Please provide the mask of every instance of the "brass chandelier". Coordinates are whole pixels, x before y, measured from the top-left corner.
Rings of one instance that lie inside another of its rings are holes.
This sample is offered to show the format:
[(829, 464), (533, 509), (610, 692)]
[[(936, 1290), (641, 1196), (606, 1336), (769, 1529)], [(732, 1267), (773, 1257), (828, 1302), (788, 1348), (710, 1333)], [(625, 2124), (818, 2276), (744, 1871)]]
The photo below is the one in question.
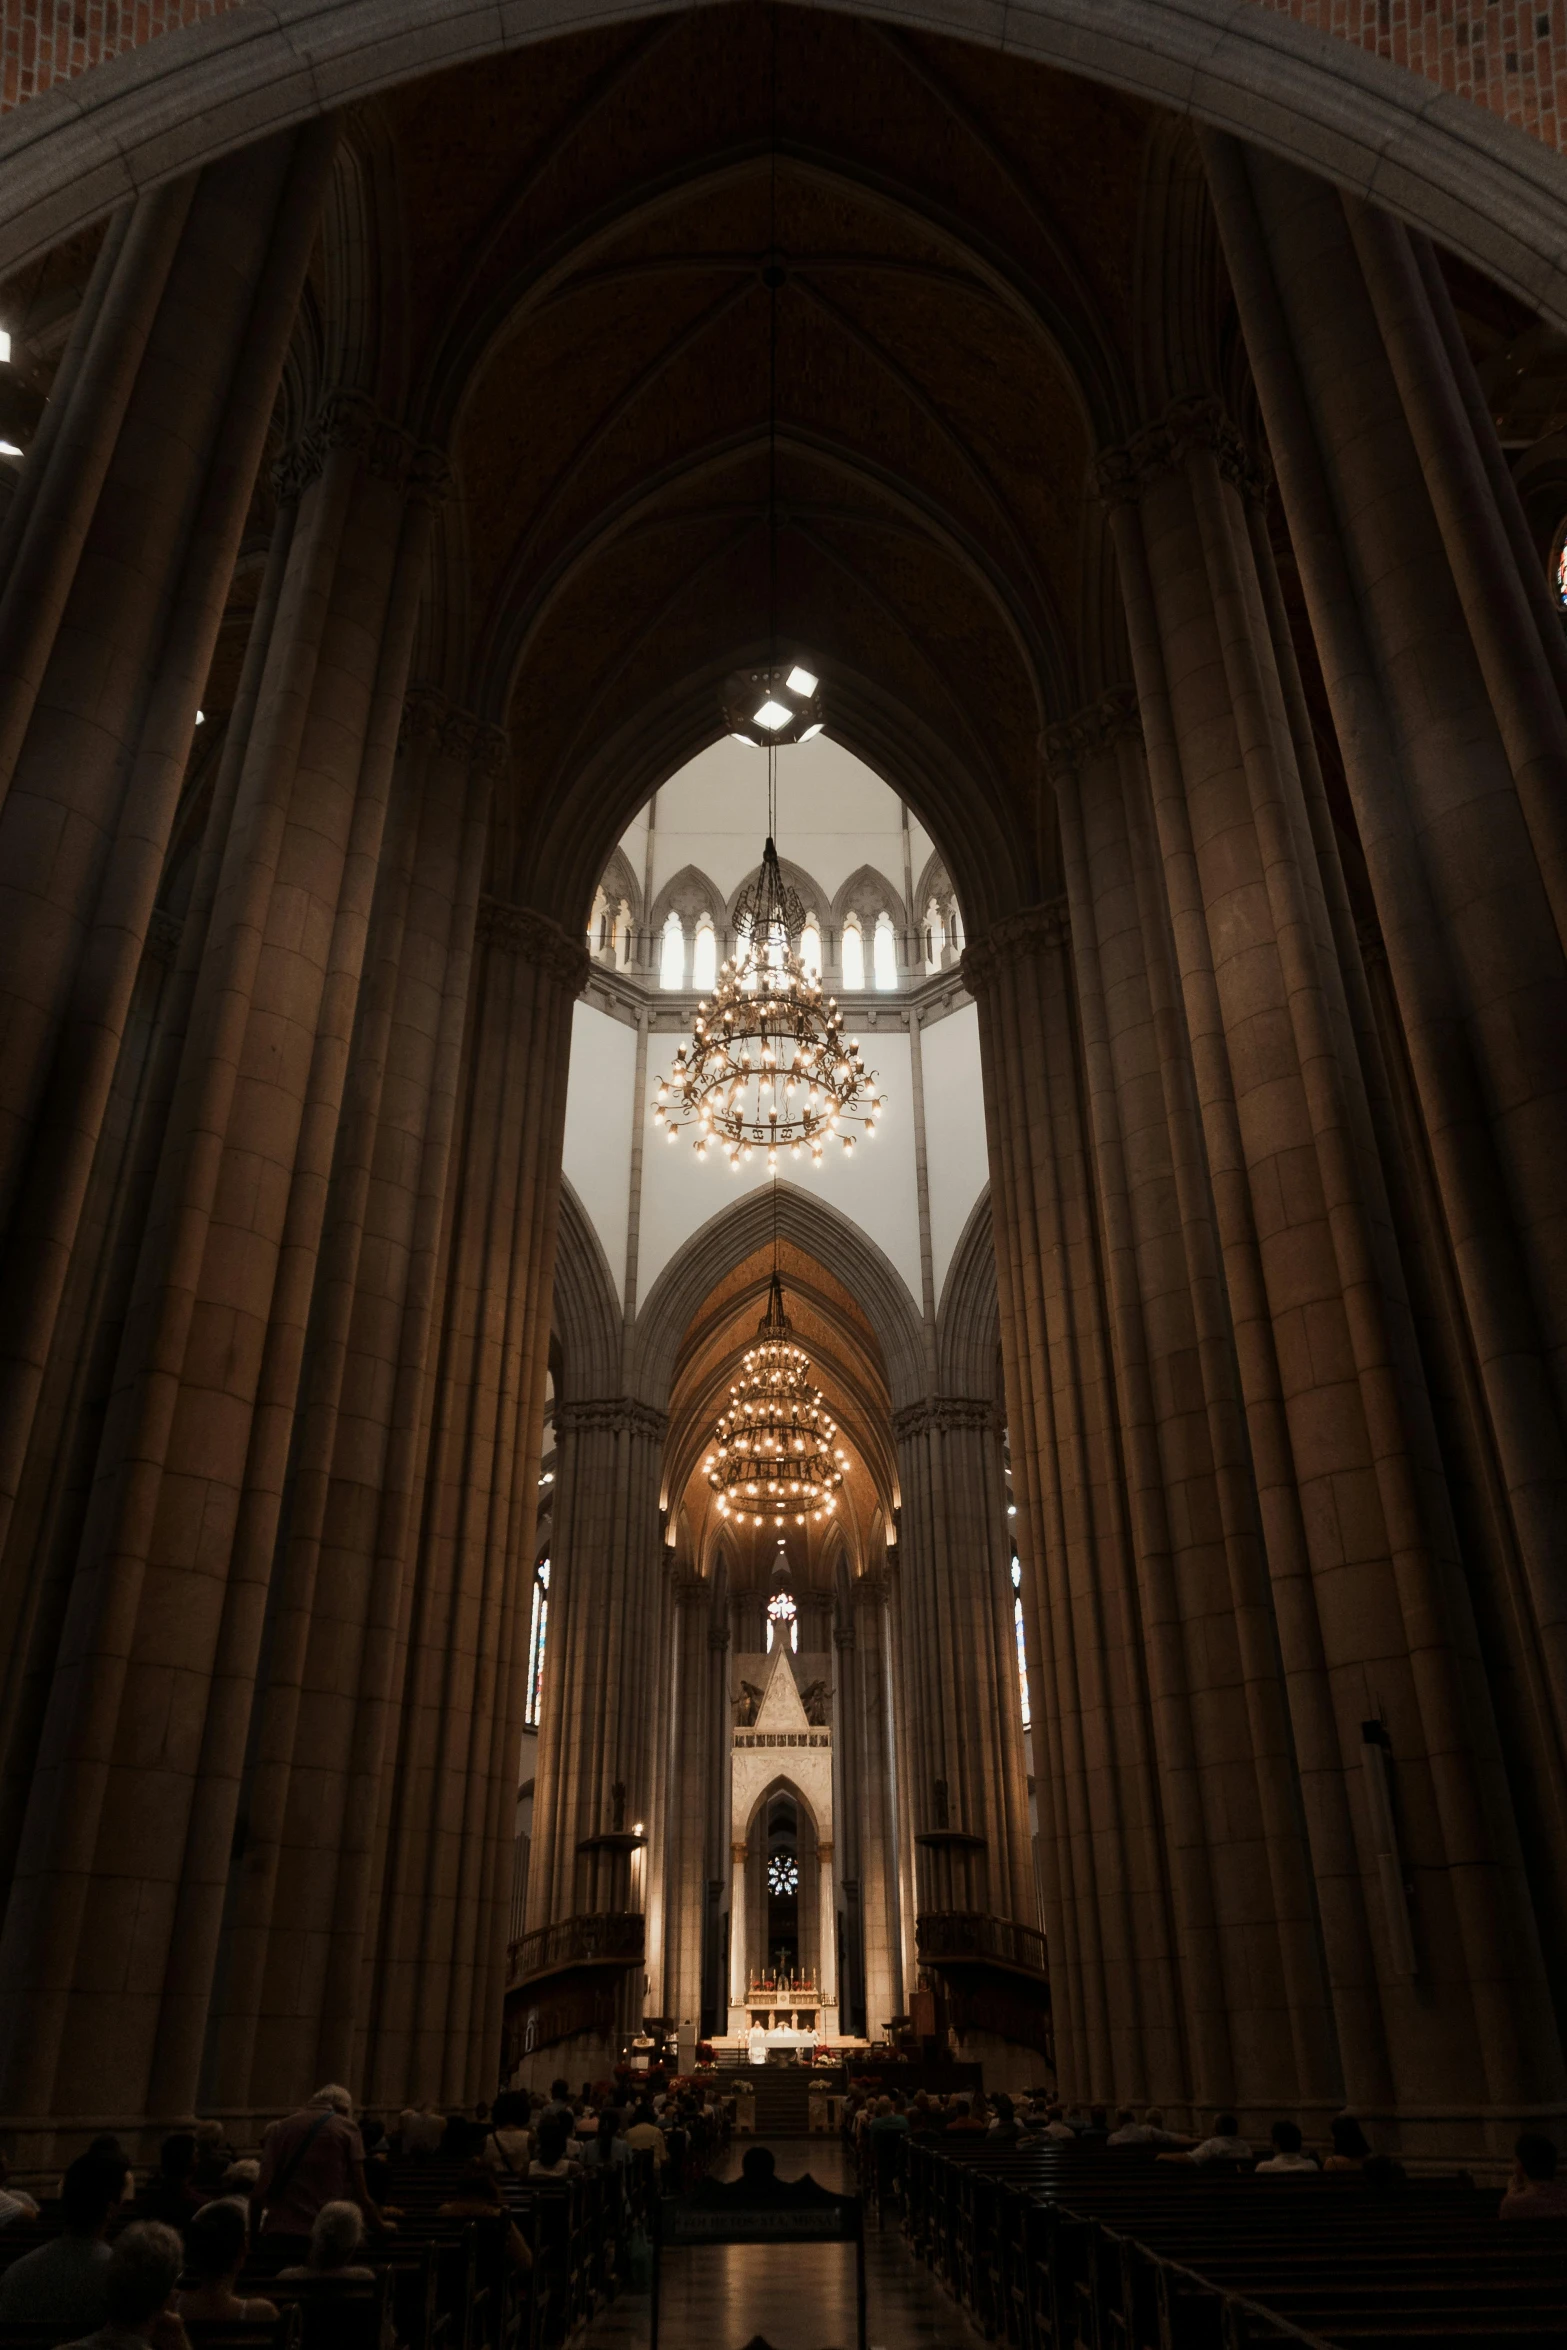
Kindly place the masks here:
[(756, 1344), (743, 1358), (741, 1375), (714, 1430), (714, 1450), (703, 1464), (721, 1516), (761, 1525), (768, 1515), (781, 1527), (791, 1515), (798, 1526), (833, 1513), (846, 1466), (846, 1455), (835, 1443), (838, 1431), (819, 1390), (809, 1381), (809, 1358), (796, 1343), (784, 1309), (781, 1279), (775, 1267)]
[(653, 1117), (674, 1138), (692, 1128), (698, 1158), (725, 1152), (734, 1171), (760, 1147), (775, 1171), (780, 1151), (819, 1164), (830, 1141), (852, 1155), (857, 1127), (869, 1141), (885, 1104), (854, 1040), (845, 1038), (837, 1005), (806, 970), (796, 948), (805, 918), (797, 894), (785, 886), (770, 832), (759, 874), (736, 908), (741, 950), (720, 969), (713, 998), (700, 1001), (691, 1043), (678, 1048), (670, 1077), (658, 1079)]

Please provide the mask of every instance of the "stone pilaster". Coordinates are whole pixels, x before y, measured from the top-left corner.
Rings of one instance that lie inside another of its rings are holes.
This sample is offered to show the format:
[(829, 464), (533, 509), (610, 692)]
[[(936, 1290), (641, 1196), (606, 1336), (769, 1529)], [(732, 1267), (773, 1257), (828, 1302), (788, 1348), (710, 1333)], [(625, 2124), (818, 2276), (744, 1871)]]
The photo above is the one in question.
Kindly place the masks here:
[(410, 1477), (432, 1371), (432, 1322), (489, 807), (504, 738), (424, 691), (405, 704), (387, 858), (377, 899), (316, 1285), (312, 1341), (290, 1483), (290, 1506), (270, 1599), (271, 1637), (244, 1795), (245, 1843), (230, 1908), (206, 2072), (210, 2102), (228, 2108), (268, 2102), (273, 2084), (356, 2073), (373, 1922), (368, 1915), (381, 1782), (395, 1716), (392, 1668), (412, 1532)]
[(1038, 1914), (1027, 1825), (1026, 1778), (1011, 1631), (1011, 1593), (1000, 1419), (994, 1404), (984, 1399), (939, 1396), (894, 1414), (901, 1494), (900, 1593), (918, 1910), (989, 1913), (1033, 1924)]
[(641, 1872), (631, 1853), (595, 1840), (649, 1821), (653, 1784), (656, 1689), (648, 1661), (656, 1654), (661, 1599), (659, 1497), (666, 1416), (630, 1396), (564, 1401), (557, 1406), (553, 1656), (543, 1703), (529, 1900), (529, 1926), (577, 1914), (638, 1909)]
[[(1452, 1299), (1452, 1410), (1441, 1432), (1474, 1499), (1462, 1528), (1469, 1573), (1518, 1695), (1503, 1707), (1514, 1800), (1532, 1812), (1543, 1790), (1567, 1787), (1567, 1287), (1560, 1169), (1567, 1156), (1567, 867), (1563, 829), (1567, 671), (1560, 625), (1433, 254), (1395, 222), (1234, 141), (1205, 134), (1205, 159), (1338, 738), (1385, 959), (1388, 1063), (1414, 1114), (1413, 1150), (1429, 1164), (1434, 1213), (1426, 1219), (1431, 1291)], [(1527, 1849), (1557, 1979), (1567, 1964), (1567, 1885), (1560, 1813)], [(1336, 298), (1324, 306), (1311, 293), (1330, 273)]]
[[(495, 2029), (504, 1980), (513, 1803), (521, 1744), (532, 1563), (572, 1005), (588, 970), (586, 952), (532, 910), (482, 900), (435, 1342), (439, 1370), (409, 1487), (419, 1498), (413, 1566), (403, 1588), (392, 1673), (397, 1755), (378, 1823), (370, 1908), (380, 1927), (366, 1958), (365, 2094), (390, 2105), (412, 2094), (468, 2102), (494, 2085)], [(528, 1902), (534, 1903), (544, 1805), (536, 1794)], [(552, 1655), (545, 1688), (558, 1687), (558, 1622), (552, 1588)]]
[[(28, 1692), (45, 1690), (65, 1598), (44, 1500), (66, 1434), (44, 1396), (66, 1397), (92, 1360), (105, 1238), (101, 1196), (123, 1187), (123, 1137), (110, 1106), (196, 721), (319, 213), (336, 131), (325, 125), (272, 140), (139, 200), (111, 225), (52, 397), (5, 521), (0, 622), (0, 1196), (0, 1648), (20, 1676), (0, 1683), (8, 1787), (26, 1788), (41, 1720)], [(0, 1816), (0, 1880), (8, 1879), (21, 1819), (12, 1804)], [(12, 1524), (25, 1467), (35, 1495), (24, 1523)]]
[[(198, 962), (145, 1226), (20, 1848), (0, 1970), (31, 1997), (29, 2041), (7, 2053), (11, 2110), (100, 2110), (112, 2080), (117, 2111), (188, 2111), (197, 2089), (269, 1583), (370, 920), (380, 868), (395, 746), (429, 535), (428, 470), (405, 435), (391, 464), (348, 431), (323, 434), (321, 462), (300, 500), (203, 933), (180, 943)], [(134, 1939), (144, 1962), (110, 1992), (77, 1990), (81, 1954)]]
[[(1100, 464), (1128, 618), (1164, 884), (1218, 1219), (1346, 2091), (1355, 2103), (1429, 2105), (1434, 2081), (1500, 2105), (1523, 2097), (1529, 2050), (1552, 2045), (1539, 1954), (1393, 1225), (1351, 1000), (1245, 503), (1255, 486), (1243, 447), (1212, 402), (1189, 401)], [(1397, 1755), (1413, 1928), (1378, 1861), (1379, 1827), (1365, 1793), (1362, 1725), (1374, 1684), (1376, 1717)]]

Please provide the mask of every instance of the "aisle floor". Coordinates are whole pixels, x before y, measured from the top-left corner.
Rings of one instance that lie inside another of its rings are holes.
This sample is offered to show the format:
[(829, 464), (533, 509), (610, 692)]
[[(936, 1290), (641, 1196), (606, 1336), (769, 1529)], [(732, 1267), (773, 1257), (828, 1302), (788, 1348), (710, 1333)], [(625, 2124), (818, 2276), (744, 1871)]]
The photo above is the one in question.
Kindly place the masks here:
[[(855, 2350), (854, 2255), (849, 2247), (735, 2246), (665, 2255), (659, 2350), (741, 2350), (759, 2333), (774, 2350)], [(984, 2350), (984, 2339), (913, 2255), (895, 2227), (867, 2234), (868, 2342), (872, 2350)], [(827, 2188), (842, 2190), (849, 2183), (844, 2149), (836, 2138), (778, 2140), (774, 2147), (780, 2176), (791, 2179), (806, 2171)], [(626, 2294), (598, 2317), (580, 2339), (586, 2350), (645, 2350), (650, 2337), (648, 2297)], [(732, 2146), (715, 2175), (736, 2176), (747, 2139)]]

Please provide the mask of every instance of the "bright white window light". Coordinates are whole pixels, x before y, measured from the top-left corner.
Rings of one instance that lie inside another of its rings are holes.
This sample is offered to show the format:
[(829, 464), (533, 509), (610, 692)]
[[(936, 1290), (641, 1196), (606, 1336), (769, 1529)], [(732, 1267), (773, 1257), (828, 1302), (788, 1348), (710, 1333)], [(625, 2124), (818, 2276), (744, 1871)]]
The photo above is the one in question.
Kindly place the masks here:
[(21, 457), (24, 453), (19, 446), (8, 440), (0, 439), (0, 456), (9, 457)]
[(11, 360), (12, 348), (12, 339), (8, 330), (0, 329), (0, 363), (7, 363)]
[(199, 726), (205, 723), (206, 714), (203, 709), (198, 709), (195, 718), (195, 724)]
[(662, 934), (660, 957), (660, 984), (662, 989), (669, 991), (680, 991), (685, 985), (685, 944), (683, 926), (679, 913), (672, 909), (667, 916)]
[(898, 985), (897, 953), (895, 933), (890, 915), (883, 910), (877, 917), (873, 939), (873, 973), (876, 990), (884, 992), (896, 991)]
[(793, 715), (791, 711), (770, 696), (753, 714), (754, 722), (772, 731), (776, 731), (788, 723)]
[(820, 980), (822, 969), (822, 947), (820, 927), (814, 914), (809, 914), (801, 935), (800, 958), (809, 977)]
[(865, 986), (864, 947), (862, 934), (857, 920), (851, 916), (843, 931), (841, 945), (842, 984), (846, 992), (861, 992)]
[(807, 698), (816, 691), (818, 683), (817, 677), (802, 667), (796, 666), (790, 670), (786, 683), (789, 691)]
[(704, 915), (698, 919), (693, 945), (691, 985), (699, 993), (712, 990), (716, 981), (716, 936), (712, 920)]

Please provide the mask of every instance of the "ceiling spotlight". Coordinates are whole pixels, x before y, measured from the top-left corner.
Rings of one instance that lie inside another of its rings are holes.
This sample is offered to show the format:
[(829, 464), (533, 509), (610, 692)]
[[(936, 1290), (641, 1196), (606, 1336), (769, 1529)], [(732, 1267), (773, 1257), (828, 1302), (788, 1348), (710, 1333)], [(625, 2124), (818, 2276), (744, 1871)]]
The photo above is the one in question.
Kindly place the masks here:
[(819, 682), (816, 676), (801, 666), (796, 665), (789, 673), (786, 683), (791, 692), (807, 699), (815, 693)]
[(812, 739), (823, 731), (823, 721), (817, 720), (806, 727), (799, 737), (799, 741), (803, 743)]
[(204, 709), (198, 709), (195, 715), (195, 725), (199, 726), (205, 723), (206, 715)]
[(0, 329), (0, 364), (10, 363), (12, 352), (12, 339), (8, 330)]
[(0, 456), (11, 458), (20, 458), (23, 454), (21, 447), (7, 439), (0, 439)]
[(732, 673), (724, 680), (721, 696), (725, 728), (731, 737), (752, 747), (790, 746), (823, 729), (824, 717), (821, 682), (812, 670), (781, 656), (772, 663)]
[(788, 724), (793, 714), (788, 707), (769, 697), (753, 714), (754, 722), (765, 727), (770, 731), (776, 732)]

